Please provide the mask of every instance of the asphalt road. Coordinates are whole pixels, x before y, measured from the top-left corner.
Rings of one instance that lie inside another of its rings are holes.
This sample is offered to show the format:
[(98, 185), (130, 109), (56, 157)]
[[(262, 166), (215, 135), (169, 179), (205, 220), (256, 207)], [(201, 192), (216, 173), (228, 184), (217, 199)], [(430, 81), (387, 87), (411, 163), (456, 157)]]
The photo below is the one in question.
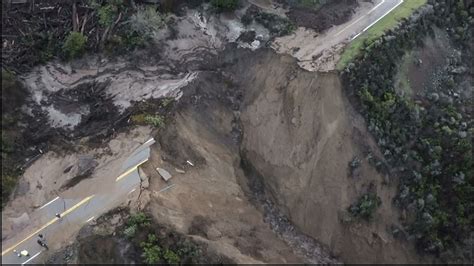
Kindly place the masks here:
[[(279, 53), (287, 53), (298, 59), (300, 66), (311, 71), (328, 71), (333, 70), (337, 61), (336, 55), (345, 45), (359, 36), (391, 12), (403, 2), (403, 0), (374, 0), (372, 4), (365, 2), (361, 2), (360, 6), (350, 20), (343, 24), (332, 27), (323, 33), (317, 34), (310, 30), (304, 30), (298, 29), (295, 34), (277, 38), (272, 45)], [(294, 52), (295, 47), (300, 48)]]
[(367, 30), (381, 19), (391, 12), (403, 2), (403, 0), (382, 0), (376, 4), (369, 12), (357, 18), (350, 21), (342, 30), (338, 30), (334, 36), (336, 38), (345, 32), (349, 32), (352, 34), (351, 41), (358, 37), (361, 34)]
[[(131, 193), (138, 189), (140, 185), (140, 178), (137, 167), (146, 162), (150, 155), (150, 147), (155, 141), (150, 139), (135, 150), (123, 164), (122, 169), (123, 173), (117, 177), (112, 176), (107, 180), (110, 180), (110, 189), (98, 194), (87, 194), (80, 198), (69, 198), (60, 195), (44, 205), (29, 216), (35, 217), (34, 225), (39, 224), (33, 229), (29, 228), (12, 239), (8, 240), (7, 243), (2, 243), (2, 247), (5, 248), (2, 252), (2, 264), (27, 264), (38, 263), (41, 256), (46, 250), (37, 243), (38, 234), (42, 234), (46, 237), (46, 242), (50, 247), (56, 239), (63, 239), (66, 231), (69, 235), (76, 232), (86, 223), (98, 217), (109, 210), (121, 204), (127, 197)], [(14, 250), (18, 252), (25, 250), (29, 251), (29, 256), (18, 257)], [(60, 213), (62, 218), (56, 218), (55, 213)]]
[(326, 38), (324, 38), (325, 47), (331, 47), (339, 43), (347, 41), (347, 40), (352, 41), (375, 24), (381, 19), (387, 15), (402, 3), (403, 3), (403, 0), (380, 0), (375, 2), (375, 6), (370, 10), (364, 14), (360, 14), (360, 16), (354, 18), (348, 22), (338, 27), (334, 27), (325, 34)]

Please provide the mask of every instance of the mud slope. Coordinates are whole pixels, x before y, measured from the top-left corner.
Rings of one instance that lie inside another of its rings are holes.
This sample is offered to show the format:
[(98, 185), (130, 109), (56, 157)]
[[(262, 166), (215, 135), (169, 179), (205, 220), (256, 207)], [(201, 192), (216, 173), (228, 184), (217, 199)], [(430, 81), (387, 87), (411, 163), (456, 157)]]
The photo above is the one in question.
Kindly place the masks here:
[[(419, 258), (414, 254), (412, 246), (394, 239), (389, 229), (399, 214), (391, 204), (395, 186), (368, 164), (363, 154), (369, 150), (376, 151), (369, 135), (366, 133), (362, 118), (355, 114), (342, 92), (339, 77), (335, 73), (321, 74), (312, 73), (301, 70), (290, 56), (276, 56), (267, 50), (261, 50), (255, 55), (238, 56), (232, 63), (231, 72), (237, 75), (236, 81), (245, 91), (241, 114), (242, 133), (241, 155), (257, 172), (263, 179), (266, 187), (282, 210), (296, 226), (328, 247), (336, 257), (340, 257), (344, 262), (387, 263), (417, 262)], [(349, 205), (368, 189), (372, 182), (383, 202), (372, 223), (357, 221), (346, 223), (341, 222)], [(355, 155), (363, 159), (361, 167), (355, 177), (349, 177), (348, 164)]]
[[(230, 47), (209, 67), (218, 71), (202, 71), (194, 81), (185, 88), (175, 115), (157, 137), (159, 144), (152, 152), (151, 160), (144, 170), (150, 177), (151, 200), (148, 208), (157, 220), (206, 243), (211, 247), (239, 262), (300, 262), (325, 263), (336, 261), (323, 251), (328, 248), (334, 256), (344, 262), (386, 263), (421, 262), (411, 244), (404, 240), (395, 239), (391, 233), (400, 215), (391, 203), (396, 187), (395, 182), (380, 174), (367, 162), (366, 155), (371, 150), (374, 157), (380, 157), (375, 144), (365, 130), (363, 119), (354, 112), (342, 92), (338, 76), (334, 73), (319, 74), (303, 71), (292, 57), (278, 54), (269, 49), (260, 49), (254, 52)], [(383, 202), (371, 223), (353, 219), (348, 223), (346, 209), (367, 191), (372, 183)], [(156, 173), (155, 167), (164, 167), (174, 174), (172, 182), (175, 186), (163, 193), (157, 192), (168, 186)], [(353, 175), (349, 175), (348, 165), (355, 155), (362, 159), (362, 164)], [(274, 212), (272, 200), (289, 220)], [(270, 194), (270, 201), (262, 199), (254, 193)], [(258, 175), (263, 182), (263, 189), (253, 178)], [(313, 244), (307, 236), (312, 237), (323, 245)], [(195, 166), (188, 165), (185, 160), (191, 160)]]
[[(144, 169), (150, 179), (151, 199), (147, 209), (159, 222), (172, 227), (179, 232), (188, 235), (198, 242), (202, 242), (217, 253), (226, 255), (238, 263), (300, 263), (305, 261), (301, 256), (295, 255), (291, 249), (272, 232), (268, 225), (264, 223), (261, 213), (249, 202), (239, 184), (239, 180), (244, 179), (243, 172), (239, 169), (240, 160), (237, 137), (232, 121), (234, 120), (233, 108), (239, 97), (238, 90), (229, 80), (217, 73), (209, 72), (201, 72), (198, 79), (185, 90), (185, 95), (180, 101), (180, 107), (173, 119), (157, 137), (158, 142), (152, 150), (150, 160)], [(156, 172), (155, 167), (161, 167), (170, 171), (174, 177), (166, 184)], [(171, 185), (175, 185), (164, 192), (158, 192)], [(188, 165), (185, 160), (190, 160), (195, 166)]]

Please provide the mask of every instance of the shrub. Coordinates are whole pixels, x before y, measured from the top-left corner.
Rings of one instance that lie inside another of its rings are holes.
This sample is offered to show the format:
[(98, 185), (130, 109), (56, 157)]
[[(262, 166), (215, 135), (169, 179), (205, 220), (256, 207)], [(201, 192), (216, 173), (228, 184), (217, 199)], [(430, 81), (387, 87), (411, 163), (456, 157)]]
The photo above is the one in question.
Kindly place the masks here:
[(68, 36), (67, 36), (63, 45), (63, 51), (66, 57), (66, 58), (71, 59), (78, 57), (83, 54), (87, 41), (87, 37), (82, 34), (83, 33), (77, 32), (70, 32)]
[(276, 35), (277, 36), (282, 36), (290, 34), (295, 30), (296, 30), (296, 26), (288, 19), (274, 14), (263, 12), (258, 12), (254, 17), (254, 19), (268, 29), (271, 33)]
[(350, 175), (351, 177), (354, 173), (355, 169), (356, 169), (361, 166), (361, 161), (356, 155), (349, 163), (349, 169)]
[(127, 222), (128, 225), (133, 226), (131, 225), (144, 226), (148, 226), (150, 225), (150, 221), (151, 219), (145, 214), (141, 212), (135, 214), (130, 216), (129, 220)]
[(161, 105), (164, 109), (165, 108), (171, 103), (174, 101), (174, 98), (166, 98), (162, 100)]
[(369, 192), (360, 197), (356, 204), (351, 205), (349, 208), (349, 212), (355, 217), (363, 218), (367, 220), (371, 220), (375, 211), (381, 204), (381, 199), (377, 196), (375, 192)]
[(144, 118), (144, 122), (149, 125), (151, 125), (158, 128), (162, 126), (164, 124), (164, 120), (162, 116), (158, 115), (146, 115)]
[(129, 26), (132, 33), (134, 32), (146, 39), (146, 38), (150, 38), (160, 29), (165, 25), (166, 21), (166, 17), (160, 13), (154, 8), (150, 7), (140, 7), (130, 18), (128, 22), (127, 22)]
[(145, 122), (145, 114), (136, 114), (131, 116), (131, 121), (136, 124), (144, 124)]
[(107, 27), (112, 25), (116, 18), (119, 10), (122, 6), (124, 1), (120, 0), (109, 0), (108, 3), (102, 6), (94, 1), (91, 6), (98, 11), (97, 12), (99, 19), (99, 24), (104, 27)]
[(145, 245), (142, 246), (143, 250), (142, 256), (144, 259), (145, 263), (150, 264), (155, 264), (159, 262), (160, 262), (161, 252), (161, 250), (159, 246), (155, 245), (148, 245), (148, 243), (141, 243)]
[(166, 249), (163, 255), (163, 257), (166, 261), (167, 263), (172, 264), (179, 264), (181, 260), (179, 256), (176, 253), (169, 249)]
[(142, 256), (147, 264), (155, 264), (159, 262), (161, 258), (162, 254), (161, 248), (157, 245), (157, 237), (153, 234), (149, 234), (146, 242), (142, 242), (140, 245), (143, 249)]
[(106, 27), (111, 26), (115, 19), (116, 13), (116, 9), (114, 6), (110, 5), (104, 5), (106, 6), (99, 7), (98, 11), (99, 20), (99, 24), (102, 26)]
[(137, 225), (135, 224), (132, 225), (127, 227), (126, 228), (124, 231), (125, 236), (129, 238), (131, 238), (135, 236), (137, 229)]
[(160, 115), (141, 114), (137, 114), (132, 116), (131, 117), (131, 121), (135, 123), (136, 124), (144, 124), (153, 126), (158, 128), (163, 126), (164, 124), (164, 118)]
[(238, 6), (239, 5), (239, 1), (237, 0), (211, 0), (211, 4), (218, 12), (231, 11), (235, 10)]
[(200, 250), (196, 248), (196, 246), (189, 241), (186, 240), (181, 243), (177, 251), (177, 255), (182, 258), (184, 258), (182, 260), (186, 258), (196, 258), (201, 256), (201, 254)]

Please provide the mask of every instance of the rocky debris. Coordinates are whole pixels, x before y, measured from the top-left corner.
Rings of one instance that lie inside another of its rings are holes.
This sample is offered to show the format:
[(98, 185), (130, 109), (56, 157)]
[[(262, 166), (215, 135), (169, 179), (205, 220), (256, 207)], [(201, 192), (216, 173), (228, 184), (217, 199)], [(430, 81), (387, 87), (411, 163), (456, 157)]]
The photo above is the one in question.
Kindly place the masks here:
[[(244, 25), (250, 25), (254, 21), (262, 25), (269, 30), (271, 37), (277, 37), (287, 35), (291, 33), (295, 29), (295, 25), (289, 20), (285, 17), (280, 16), (276, 14), (271, 13), (267, 13), (262, 9), (252, 4), (246, 11), (244, 15), (241, 20)], [(249, 37), (248, 35), (243, 37)], [(246, 35), (251, 34), (250, 32)]]
[(84, 179), (87, 178), (91, 177), (91, 176), (95, 169), (98, 165), (98, 163), (94, 158), (93, 156), (89, 155), (81, 155), (78, 159), (77, 164), (69, 169), (69, 176), (73, 176), (72, 177), (68, 179), (62, 187), (62, 189), (66, 189), (74, 186)]
[(248, 195), (254, 203), (263, 208), (264, 221), (269, 224), (271, 228), (274, 232), (294, 249), (296, 253), (302, 255), (311, 263), (338, 263), (338, 261), (330, 256), (328, 252), (318, 243), (312, 238), (306, 235), (296, 228), (286, 216), (282, 214), (276, 205), (272, 201), (265, 191), (265, 186), (261, 177), (255, 171), (253, 167), (244, 160), (242, 163), (244, 171), (249, 182), (248, 186), (250, 190), (250, 195)]
[(120, 214), (117, 214), (113, 215), (110, 219), (110, 221), (109, 221), (112, 226), (120, 225), (119, 224), (122, 220), (122, 216)]
[(184, 174), (187, 172), (183, 170), (178, 168), (175, 168), (175, 172), (176, 172), (180, 174)]
[(237, 42), (238, 41), (250, 44), (255, 40), (256, 36), (256, 32), (254, 31), (245, 31), (240, 34), (241, 35), (237, 38)]
[[(290, 4), (290, 10), (286, 15), (300, 27), (310, 28), (320, 32), (324, 31), (334, 25), (339, 25), (344, 23), (350, 19), (358, 5), (358, 1), (354, 0), (344, 0), (342, 1), (328, 1), (328, 3), (316, 9), (300, 6), (297, 4)], [(286, 3), (291, 1), (282, 1)], [(299, 3), (294, 1), (291, 3)]]
[(164, 180), (167, 181), (170, 179), (171, 179), (172, 175), (166, 170), (162, 168), (156, 168), (157, 171)]
[(141, 188), (143, 189), (147, 189), (149, 186), (149, 178), (146, 174), (142, 169), (143, 168), (138, 168), (139, 174), (141, 181)]
[(220, 238), (222, 235), (222, 234), (219, 230), (214, 227), (211, 227), (207, 230), (206, 234), (208, 239), (212, 240), (216, 240)]
[(53, 254), (47, 259), (46, 264), (73, 264), (77, 263), (77, 244), (72, 244), (57, 252)]
[(91, 175), (95, 168), (98, 164), (94, 157), (89, 155), (83, 155), (85, 156), (80, 156), (78, 159), (77, 171), (76, 176), (87, 176)]

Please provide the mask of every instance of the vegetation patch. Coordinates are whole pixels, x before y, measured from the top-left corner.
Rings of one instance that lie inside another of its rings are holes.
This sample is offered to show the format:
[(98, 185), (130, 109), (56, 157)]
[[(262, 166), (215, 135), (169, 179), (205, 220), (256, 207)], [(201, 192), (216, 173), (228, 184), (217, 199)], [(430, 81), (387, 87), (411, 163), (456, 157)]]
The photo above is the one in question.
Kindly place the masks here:
[(63, 51), (67, 59), (73, 59), (78, 57), (82, 55), (85, 51), (85, 49), (87, 41), (87, 37), (82, 34), (83, 33), (77, 32), (70, 32), (68, 36), (66, 38), (63, 45)]
[(363, 48), (370, 45), (375, 40), (381, 37), (386, 31), (394, 28), (403, 20), (409, 17), (416, 10), (427, 3), (427, 0), (409, 0), (404, 2), (390, 13), (383, 18), (364, 33), (357, 37), (356, 39), (349, 43), (347, 47), (345, 48), (337, 65), (337, 69), (341, 70), (351, 61), (356, 57), (361, 54)]
[(131, 121), (136, 124), (149, 125), (158, 128), (162, 127), (164, 124), (164, 117), (160, 115), (156, 114), (157, 115), (145, 114), (136, 114), (131, 117)]
[(356, 203), (351, 205), (348, 209), (350, 213), (353, 217), (360, 218), (362, 218), (369, 221), (372, 219), (374, 214), (376, 210), (381, 204), (381, 199), (377, 195), (375, 192), (368, 192), (360, 197)]
[(239, 0), (211, 0), (211, 5), (219, 12), (223, 12), (232, 11), (238, 8), (239, 4)]
[(143, 213), (139, 212), (139, 213), (131, 215), (128, 220), (126, 224), (126, 226), (124, 230), (124, 235), (128, 238), (130, 238), (134, 237), (139, 229), (142, 229), (147, 227), (150, 226), (150, 218), (148, 217)]
[[(129, 239), (137, 250), (140, 255), (140, 263), (153, 264), (166, 264), (209, 263), (228, 263), (233, 262), (228, 259), (206, 253), (201, 247), (184, 236), (164, 228), (154, 223), (152, 219), (147, 214), (140, 212), (129, 217), (125, 224), (123, 232), (127, 239)], [(131, 231), (135, 232), (133, 234), (129, 233)]]
[[(430, 1), (434, 9), (426, 8), (383, 36), (369, 43), (363, 43), (361, 56), (347, 65), (342, 74), (342, 78), (349, 95), (355, 99), (355, 104), (366, 119), (369, 131), (373, 134), (386, 160), (392, 169), (391, 173), (400, 177), (398, 196), (394, 200), (395, 204), (406, 211), (412, 219), (403, 220), (405, 229), (415, 240), (420, 251), (436, 254), (443, 258), (451, 257), (456, 249), (461, 251), (456, 256), (465, 257), (469, 249), (469, 239), (474, 221), (473, 195), (474, 189), (473, 151), (472, 139), (474, 131), (472, 107), (474, 103), (472, 98), (460, 95), (471, 95), (473, 89), (465, 82), (469, 77), (467, 70), (472, 59), (471, 43), (474, 7), (471, 1)], [(447, 31), (458, 52), (448, 58), (446, 65), (436, 78), (437, 82), (421, 90), (417, 100), (397, 92), (395, 79), (404, 56), (415, 48), (423, 46), (428, 34), (433, 35), (435, 26)], [(367, 196), (362, 201), (371, 209), (373, 197)], [(355, 213), (359, 213), (359, 208), (354, 208)]]
[(255, 21), (259, 23), (268, 29), (273, 36), (281, 36), (288, 35), (292, 33), (296, 30), (296, 25), (286, 18), (273, 14), (264, 12), (255, 6), (250, 6), (247, 10), (245, 14), (241, 20), (244, 25), (248, 25)]

